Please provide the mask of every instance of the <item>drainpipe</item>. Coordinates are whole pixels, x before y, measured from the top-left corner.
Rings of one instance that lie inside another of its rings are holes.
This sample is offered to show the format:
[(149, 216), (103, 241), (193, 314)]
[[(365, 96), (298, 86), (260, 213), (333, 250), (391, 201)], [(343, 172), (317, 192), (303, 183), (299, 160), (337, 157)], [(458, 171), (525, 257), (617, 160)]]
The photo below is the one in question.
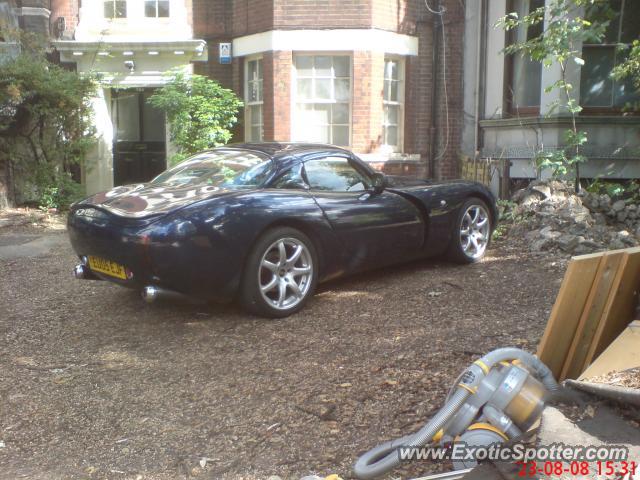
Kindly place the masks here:
[[(437, 120), (437, 105), (439, 101), (438, 89), (439, 81), (439, 67), (440, 33), (439, 31), (441, 27), (440, 23), (442, 19), (440, 15), (433, 14), (432, 41), (432, 75), (431, 98), (430, 129), (430, 142), (428, 168), (430, 178), (436, 178), (437, 132), (436, 122)], [(440, 11), (441, 7), (441, 0), (436, 0), (435, 11)]]
[(479, 158), (480, 128), (479, 122), (480, 120), (480, 101), (482, 89), (481, 85), (482, 73), (484, 61), (483, 49), (484, 37), (483, 33), (484, 29), (484, 18), (485, 0), (480, 0), (479, 5), (480, 11), (478, 12), (477, 29), (476, 71), (475, 86), (474, 113), (474, 148), (473, 152), (474, 158), (474, 180), (477, 180), (477, 162)]

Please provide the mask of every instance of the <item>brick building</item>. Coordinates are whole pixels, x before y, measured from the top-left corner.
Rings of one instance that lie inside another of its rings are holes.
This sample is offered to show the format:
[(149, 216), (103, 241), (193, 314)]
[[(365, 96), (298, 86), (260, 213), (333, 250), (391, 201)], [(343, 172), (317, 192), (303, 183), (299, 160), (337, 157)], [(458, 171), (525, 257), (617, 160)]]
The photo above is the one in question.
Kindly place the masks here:
[[(166, 82), (165, 72), (178, 69), (206, 74), (238, 93), (246, 103), (233, 141), (318, 141), (347, 146), (378, 168), (391, 173), (446, 178), (458, 176), (458, 153), (462, 124), (461, 117), (464, 5), (460, 0), (413, 0), (269, 0), (10, 0), (22, 28), (29, 27), (49, 36), (61, 63), (80, 72), (94, 72), (102, 84), (93, 103), (98, 143), (88, 156), (82, 178), (88, 194), (126, 183), (145, 181), (166, 167), (166, 159), (172, 148), (165, 123), (145, 101), (154, 90)], [(221, 44), (231, 43), (232, 60), (221, 64), (218, 53)]]
[[(248, 141), (271, 140), (318, 141), (347, 146), (377, 167), (389, 172), (448, 179), (458, 175), (458, 149), (461, 133), (464, 8), (460, 0), (431, 1), (429, 6), (422, 0), (355, 0), (348, 2), (333, 0), (230, 0), (216, 2), (193, 0), (194, 36), (205, 39), (209, 48), (209, 62), (196, 65), (196, 72), (208, 75), (238, 93), (245, 100), (244, 118), (235, 138)], [(231, 43), (233, 59), (230, 64), (222, 64), (218, 56), (220, 43)]]

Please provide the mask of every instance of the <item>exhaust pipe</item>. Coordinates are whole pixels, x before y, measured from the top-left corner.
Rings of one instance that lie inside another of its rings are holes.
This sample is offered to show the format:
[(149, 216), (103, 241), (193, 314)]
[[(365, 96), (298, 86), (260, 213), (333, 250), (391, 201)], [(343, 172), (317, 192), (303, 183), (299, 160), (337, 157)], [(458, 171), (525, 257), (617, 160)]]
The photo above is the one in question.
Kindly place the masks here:
[(153, 303), (159, 299), (184, 299), (185, 295), (175, 291), (166, 289), (156, 286), (150, 285), (151, 286), (146, 286), (142, 289), (141, 294), (142, 298), (149, 304)]
[(93, 274), (86, 266), (82, 264), (77, 264), (73, 270), (73, 274), (76, 279), (89, 280), (102, 280)]

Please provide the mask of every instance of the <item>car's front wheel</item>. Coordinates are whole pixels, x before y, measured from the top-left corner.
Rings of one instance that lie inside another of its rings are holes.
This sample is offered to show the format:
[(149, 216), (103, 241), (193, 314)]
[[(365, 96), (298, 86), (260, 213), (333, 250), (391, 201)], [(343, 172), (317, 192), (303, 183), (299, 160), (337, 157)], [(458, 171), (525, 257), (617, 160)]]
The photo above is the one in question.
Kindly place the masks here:
[(243, 306), (251, 312), (257, 315), (275, 318), (288, 316), (300, 310), (313, 294), (317, 280), (317, 255), (312, 241), (303, 233), (296, 229), (288, 227), (280, 227), (269, 230), (261, 236), (254, 246), (246, 262), (240, 294)]
[(451, 242), (449, 249), (449, 257), (453, 260), (460, 263), (474, 263), (480, 261), (484, 256), (489, 245), (492, 231), (492, 220), (487, 206), (485, 202), (477, 198), (470, 198), (463, 205), (460, 210), (455, 224)]

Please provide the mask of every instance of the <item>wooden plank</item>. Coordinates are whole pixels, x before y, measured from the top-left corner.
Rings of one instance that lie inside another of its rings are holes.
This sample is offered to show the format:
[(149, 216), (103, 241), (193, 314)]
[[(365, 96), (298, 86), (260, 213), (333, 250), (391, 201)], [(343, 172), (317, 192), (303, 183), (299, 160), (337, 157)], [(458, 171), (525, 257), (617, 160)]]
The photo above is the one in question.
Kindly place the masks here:
[(640, 367), (640, 321), (636, 320), (629, 324), (625, 329), (593, 362), (580, 376), (579, 380), (584, 380), (632, 368)]
[(590, 344), (582, 368), (582, 372), (591, 364), (593, 360), (605, 350), (621, 333), (634, 318), (635, 309), (638, 303), (638, 293), (640, 286), (640, 247), (624, 250), (624, 257), (614, 287), (611, 292), (605, 309)]
[(542, 338), (537, 351), (537, 355), (551, 370), (556, 378), (560, 375), (583, 311), (583, 306), (591, 290), (599, 263), (604, 254), (598, 253), (575, 257), (570, 261)]
[[(564, 364), (558, 380), (569, 378), (575, 379), (582, 373), (584, 364), (592, 341), (597, 330), (614, 285), (619, 278), (619, 268), (626, 253), (619, 251), (605, 253), (599, 263), (594, 282), (587, 298)], [(576, 306), (581, 305), (576, 302)]]

